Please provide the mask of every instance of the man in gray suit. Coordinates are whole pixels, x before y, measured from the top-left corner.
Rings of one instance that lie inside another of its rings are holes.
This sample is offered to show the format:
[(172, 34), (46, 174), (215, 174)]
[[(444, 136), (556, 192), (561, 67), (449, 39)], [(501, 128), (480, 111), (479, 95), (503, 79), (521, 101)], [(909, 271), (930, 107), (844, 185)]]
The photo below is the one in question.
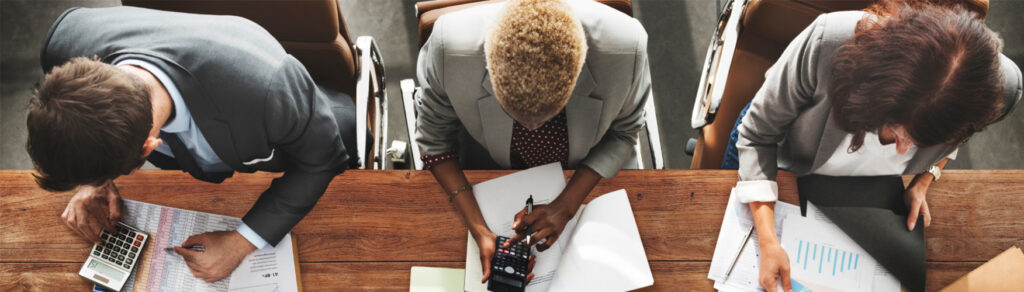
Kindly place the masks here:
[(128, 7), (94, 9), (78, 8), (65, 11), (52, 27), (41, 52), (42, 66), (47, 74), (30, 106), (28, 151), (36, 166), (38, 183), (46, 190), (76, 192), (62, 215), (69, 227), (92, 241), (99, 241), (100, 228), (110, 230), (122, 214), (120, 197), (112, 180), (137, 168), (147, 159), (160, 168), (182, 170), (201, 180), (218, 183), (236, 172), (264, 171), (283, 172), (258, 199), (237, 230), (193, 235), (181, 246), (204, 245), (205, 253), (177, 247), (196, 277), (212, 282), (228, 276), (249, 252), (278, 243), (313, 207), (333, 177), (354, 163), (354, 111), (350, 97), (315, 84), (302, 64), (285, 52), (276, 40), (260, 26), (243, 18), (176, 13)]
[[(534, 235), (530, 245), (543, 241), (538, 247), (542, 251), (555, 243), (567, 222), (600, 179), (612, 177), (632, 159), (632, 151), (643, 123), (643, 107), (651, 87), (646, 50), (647, 34), (638, 21), (616, 10), (594, 1), (520, 0), (479, 6), (447, 14), (439, 18), (419, 55), (417, 73), (420, 86), (416, 135), (426, 165), (462, 214), (480, 249), (483, 266), (487, 267), (495, 246), (495, 234), (487, 228), (468, 181), (461, 170), (463, 162), (473, 162), (466, 158), (466, 147), (484, 148), (486, 158), (502, 168), (525, 168), (556, 162), (577, 172), (557, 199), (527, 215), (519, 213), (514, 227), (522, 232), (531, 225)], [(466, 143), (459, 143), (459, 131), (467, 133)], [(509, 242), (516, 242), (526, 235), (520, 233)]]

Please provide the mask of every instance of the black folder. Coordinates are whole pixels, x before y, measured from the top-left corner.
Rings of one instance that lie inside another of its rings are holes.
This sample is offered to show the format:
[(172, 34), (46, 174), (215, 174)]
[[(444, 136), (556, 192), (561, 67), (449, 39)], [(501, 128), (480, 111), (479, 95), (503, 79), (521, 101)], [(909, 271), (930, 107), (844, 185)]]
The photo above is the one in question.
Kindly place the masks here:
[(926, 270), (926, 264), (923, 217), (919, 217), (914, 230), (909, 232), (906, 225), (908, 210), (903, 195), (905, 190), (902, 178), (898, 176), (853, 177), (836, 177), (816, 175), (811, 175), (798, 178), (798, 188), (802, 216), (806, 216), (807, 201), (812, 202), (832, 221), (901, 282), (902, 286), (910, 291), (924, 291)]

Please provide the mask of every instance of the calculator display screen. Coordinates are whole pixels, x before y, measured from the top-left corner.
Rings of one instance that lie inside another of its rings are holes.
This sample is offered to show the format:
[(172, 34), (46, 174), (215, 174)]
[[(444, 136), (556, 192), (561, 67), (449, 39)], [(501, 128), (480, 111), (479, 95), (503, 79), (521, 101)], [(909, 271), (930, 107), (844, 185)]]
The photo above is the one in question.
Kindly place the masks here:
[(522, 287), (522, 282), (519, 280), (514, 279), (502, 276), (503, 275), (497, 274), (493, 274), (492, 276), (493, 280), (495, 280), (501, 283), (513, 286), (517, 288)]
[(106, 264), (96, 260), (91, 260), (87, 267), (90, 269), (95, 271), (100, 274), (108, 277), (112, 279), (122, 279), (125, 277), (125, 273), (114, 268)]

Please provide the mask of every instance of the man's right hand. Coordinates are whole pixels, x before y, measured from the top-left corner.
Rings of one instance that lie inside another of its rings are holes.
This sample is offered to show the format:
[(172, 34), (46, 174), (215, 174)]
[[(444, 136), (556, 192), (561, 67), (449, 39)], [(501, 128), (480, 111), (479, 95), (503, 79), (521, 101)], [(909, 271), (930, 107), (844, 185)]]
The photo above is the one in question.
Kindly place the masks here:
[(792, 287), (790, 279), (790, 265), (788, 255), (777, 241), (775, 242), (762, 242), (761, 245), (759, 281), (760, 285), (766, 290), (770, 292), (775, 292), (777, 289), (777, 278), (780, 278), (784, 291), (792, 291)]
[(68, 227), (83, 237), (97, 243), (101, 242), (99, 234), (104, 229), (111, 233), (115, 232), (114, 227), (122, 215), (121, 208), (121, 198), (116, 187), (113, 182), (108, 182), (100, 186), (83, 185), (75, 189), (75, 194), (70, 200), (61, 217)]

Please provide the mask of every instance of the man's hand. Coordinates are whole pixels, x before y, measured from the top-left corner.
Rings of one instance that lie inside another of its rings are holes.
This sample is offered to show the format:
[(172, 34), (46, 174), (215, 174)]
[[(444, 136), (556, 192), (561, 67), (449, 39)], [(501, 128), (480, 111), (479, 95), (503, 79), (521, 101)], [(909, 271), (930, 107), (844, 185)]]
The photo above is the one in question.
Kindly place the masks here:
[[(475, 236), (475, 240), (480, 250), (480, 257), (483, 273), (483, 278), (481, 279), (481, 283), (486, 282), (490, 275), (491, 271), (491, 259), (496, 251), (496, 242), (497, 236), (492, 232), (487, 231), (486, 234), (482, 234), (479, 236)], [(535, 260), (536, 256), (531, 255), (529, 259), (530, 263), (528, 265), (528, 273), (526, 277), (526, 282), (529, 283), (534, 277), (532, 271), (536, 263)]]
[[(236, 231), (216, 231), (190, 236), (180, 247), (174, 247), (174, 251), (182, 256), (195, 277), (208, 282), (213, 282), (228, 277), (244, 258), (257, 248)], [(205, 246), (205, 251), (195, 251), (184, 248), (194, 245), (201, 245)]]
[(918, 217), (923, 215), (925, 228), (926, 227), (930, 226), (931, 219), (930, 212), (926, 199), (927, 190), (930, 185), (933, 176), (929, 173), (925, 173), (914, 178), (905, 192), (905, 202), (909, 210), (909, 215), (907, 221), (908, 230), (914, 230)]
[(780, 278), (784, 291), (792, 291), (790, 275), (790, 266), (788, 257), (785, 251), (777, 241), (775, 242), (761, 243), (760, 265), (759, 278), (759, 284), (766, 290), (770, 292), (776, 292), (778, 284), (776, 278)]
[(100, 232), (104, 229), (111, 233), (116, 232), (114, 228), (117, 221), (121, 219), (122, 214), (121, 210), (122, 206), (121, 199), (117, 189), (113, 182), (108, 182), (100, 186), (83, 185), (75, 189), (75, 194), (70, 200), (61, 217), (67, 226), (81, 236), (96, 243), (101, 243)]
[(535, 205), (533, 212), (527, 215), (525, 208), (516, 214), (513, 228), (518, 233), (505, 243), (506, 248), (526, 238), (526, 230), (529, 226), (533, 235), (531, 241), (526, 243), (529, 247), (544, 239), (544, 243), (537, 245), (537, 250), (542, 252), (551, 247), (558, 239), (566, 224), (574, 215), (574, 210), (570, 210), (562, 204)]

